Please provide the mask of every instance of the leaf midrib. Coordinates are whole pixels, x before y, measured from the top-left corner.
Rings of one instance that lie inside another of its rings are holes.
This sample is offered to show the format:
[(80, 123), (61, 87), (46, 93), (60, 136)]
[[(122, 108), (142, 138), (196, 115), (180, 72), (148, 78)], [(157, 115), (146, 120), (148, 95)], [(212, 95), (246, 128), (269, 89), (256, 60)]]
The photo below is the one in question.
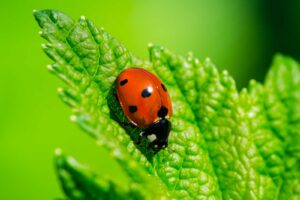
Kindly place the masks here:
[[(185, 102), (188, 106), (192, 112), (193, 115), (196, 120), (198, 118), (194, 110), (184, 94), (185, 94), (183, 91), (182, 86), (179, 86), (181, 85), (177, 83), (176, 78), (173, 73), (173, 72), (170, 68), (171, 63), (170, 63), (169, 59), (166, 60), (168, 67), (167, 65), (168, 69), (172, 72), (172, 78), (176, 81), (174, 81), (176, 86), (175, 87), (179, 88), (180, 92), (183, 97)], [(202, 146), (207, 153), (210, 164), (211, 162), (212, 170), (213, 174), (215, 179), (216, 179), (216, 183), (218, 184), (217, 189), (220, 190), (222, 196), (222, 192), (220, 186), (220, 182), (218, 177), (215, 172), (215, 168), (213, 167), (214, 165), (211, 158), (210, 154), (207, 147), (206, 148), (207, 144), (205, 137), (203, 136), (202, 136), (205, 145)], [(202, 132), (198, 122), (198, 120), (195, 121), (197, 121), (196, 124), (199, 131), (202, 135)], [(180, 171), (176, 184), (176, 186), (179, 181), (181, 179), (179, 178), (182, 171), (183, 170), (181, 170)], [(185, 158), (184, 158), (181, 164), (180, 170), (181, 169), (182, 169), (182, 168)], [(198, 67), (194, 65), (193, 63), (193, 67)], [(195, 80), (194, 78), (195, 84), (197, 84)], [(191, 122), (191, 124), (194, 124), (194, 122)], [(186, 153), (186, 147), (185, 149), (185, 155)], [(216, 190), (215, 192), (217, 192)], [(155, 71), (155, 68), (154, 69)], [(198, 97), (198, 94), (197, 95)]]

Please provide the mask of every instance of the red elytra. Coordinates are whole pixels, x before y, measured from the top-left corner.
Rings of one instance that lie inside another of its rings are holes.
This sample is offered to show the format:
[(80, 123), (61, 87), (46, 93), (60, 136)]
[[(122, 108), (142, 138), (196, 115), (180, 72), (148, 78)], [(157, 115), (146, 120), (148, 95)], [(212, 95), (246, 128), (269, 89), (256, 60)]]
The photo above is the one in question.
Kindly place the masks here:
[(144, 128), (162, 119), (166, 118), (170, 118), (172, 114), (172, 106), (170, 98), (166, 88), (162, 82), (158, 77), (144, 69), (140, 68), (130, 68), (121, 72), (116, 81), (117, 96), (123, 111), (130, 122), (139, 127)]

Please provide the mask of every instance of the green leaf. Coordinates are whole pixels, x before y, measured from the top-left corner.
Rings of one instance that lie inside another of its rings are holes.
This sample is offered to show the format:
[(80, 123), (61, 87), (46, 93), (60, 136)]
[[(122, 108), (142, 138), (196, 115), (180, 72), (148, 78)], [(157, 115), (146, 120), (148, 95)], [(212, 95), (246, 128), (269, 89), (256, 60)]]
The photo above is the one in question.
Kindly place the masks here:
[(289, 57), (285, 57), (281, 55), (277, 55), (274, 60), (272, 67), (266, 78), (265, 87), (265, 98), (266, 96), (265, 105), (267, 114), (267, 118), (271, 129), (280, 141), (284, 148), (284, 157), (283, 157), (285, 169), (282, 176), (282, 182), (279, 194), (279, 199), (295, 199), (300, 198), (300, 123), (300, 65)]
[[(276, 57), (272, 68), (267, 77), (265, 85), (252, 81), (248, 89), (244, 89), (239, 93), (236, 88), (233, 78), (225, 71), (220, 73), (209, 59), (202, 63), (190, 53), (185, 57), (179, 56), (160, 46), (149, 45), (150, 62), (136, 58), (119, 42), (104, 30), (98, 28), (89, 20), (82, 17), (76, 22), (62, 12), (49, 10), (44, 10), (33, 13), (42, 30), (41, 35), (49, 42), (43, 45), (44, 52), (55, 62), (49, 67), (51, 72), (63, 80), (68, 87), (59, 89), (60, 98), (74, 110), (71, 118), (85, 131), (97, 140), (98, 144), (108, 149), (112, 156), (120, 165), (129, 178), (130, 186), (126, 187), (100, 175), (93, 175), (71, 158), (59, 155), (56, 159), (58, 174), (67, 197), (71, 199), (90, 199), (103, 197), (110, 194), (119, 199), (135, 198), (140, 199), (252, 199), (295, 199), (300, 197), (300, 150), (299, 132), (300, 114), (300, 65), (291, 59), (280, 55)], [(127, 126), (128, 120), (124, 115), (115, 97), (114, 80), (123, 69), (134, 66), (145, 68), (159, 76), (167, 87), (171, 97), (173, 106), (172, 127), (168, 148), (157, 153), (149, 149), (147, 140), (140, 145), (135, 145), (141, 129)]]
[[(83, 18), (76, 22), (72, 20), (64, 14), (56, 11), (45, 10), (34, 13), (36, 19), (43, 30), (41, 34), (49, 43), (43, 46), (45, 52), (55, 63), (49, 66), (50, 71), (59, 77), (67, 83), (68, 87), (65, 89), (60, 88), (59, 93), (63, 101), (73, 108), (74, 115), (71, 116), (71, 120), (75, 121), (82, 129), (97, 139), (99, 145), (106, 147), (128, 175), (132, 183), (138, 183), (143, 185), (143, 190), (149, 193), (143, 197), (147, 199), (152, 197), (168, 195), (164, 186), (156, 176), (149, 178), (148, 173), (154, 174), (153, 168), (147, 159), (134, 145), (128, 134), (115, 122), (110, 119), (111, 114), (108, 107), (106, 97), (109, 85), (112, 84), (114, 77), (120, 72), (116, 70), (123, 63), (131, 62), (131, 56), (124, 47), (123, 49), (116, 40), (111, 38), (111, 36), (102, 30), (98, 31), (90, 21)], [(97, 62), (101, 64), (101, 70), (93, 70)], [(152, 191), (152, 185), (158, 186), (158, 190)], [(97, 40), (101, 40), (101, 44), (97, 44)], [(103, 76), (102, 72), (108, 75)], [(99, 59), (96, 63), (95, 59)]]
[(116, 183), (108, 178), (99, 177), (99, 176), (91, 172), (87, 167), (82, 165), (77, 162), (74, 158), (62, 155), (59, 149), (55, 161), (58, 175), (65, 193), (70, 199), (91, 199), (89, 200), (98, 199), (125, 199), (126, 195), (128, 198), (129, 189), (122, 185)]
[(155, 46), (151, 51), (151, 56), (153, 64), (161, 68), (165, 67), (175, 71), (174, 76), (177, 83), (183, 83), (177, 85), (185, 96), (194, 113), (196, 118), (195, 122), (200, 129), (204, 137), (212, 163), (218, 179), (223, 198), (228, 199), (232, 198), (237, 199), (264, 199), (269, 198), (273, 200), (276, 188), (270, 177), (265, 174), (263, 161), (253, 141), (251, 129), (249, 125), (247, 112), (241, 104), (239, 96), (234, 82), (227, 72), (219, 73), (213, 64), (208, 60), (203, 64), (201, 63), (191, 55), (185, 58), (173, 54), (167, 50)]

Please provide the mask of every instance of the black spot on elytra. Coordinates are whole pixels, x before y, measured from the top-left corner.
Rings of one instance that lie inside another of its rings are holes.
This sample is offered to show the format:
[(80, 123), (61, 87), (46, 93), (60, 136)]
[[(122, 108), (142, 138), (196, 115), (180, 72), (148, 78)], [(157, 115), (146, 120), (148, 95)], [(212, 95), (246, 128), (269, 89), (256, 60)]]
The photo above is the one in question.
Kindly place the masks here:
[(149, 87), (147, 88), (146, 88), (142, 91), (141, 95), (143, 98), (147, 98), (147, 97), (151, 96), (151, 91)]
[(125, 80), (120, 81), (120, 85), (123, 86), (128, 82), (128, 79), (123, 79)]
[(158, 117), (163, 118), (168, 114), (168, 109), (166, 107), (162, 106), (158, 112), (158, 114), (157, 112)]
[(131, 113), (135, 113), (137, 110), (137, 106), (129, 106), (129, 112)]
[(161, 84), (161, 88), (162, 87), (164, 91), (168, 91), (167, 90), (164, 84)]

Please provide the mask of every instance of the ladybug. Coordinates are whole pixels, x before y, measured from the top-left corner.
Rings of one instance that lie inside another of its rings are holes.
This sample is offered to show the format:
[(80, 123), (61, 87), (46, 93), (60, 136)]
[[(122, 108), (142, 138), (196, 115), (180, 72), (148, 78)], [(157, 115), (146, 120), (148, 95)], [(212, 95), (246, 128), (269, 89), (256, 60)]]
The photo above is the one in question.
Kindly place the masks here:
[(139, 136), (138, 144), (144, 136), (150, 141), (150, 147), (155, 150), (165, 149), (168, 145), (168, 138), (171, 128), (171, 124), (169, 120), (172, 114), (172, 104), (166, 87), (158, 77), (146, 70), (141, 68), (130, 68), (121, 72), (116, 81), (117, 98), (124, 113), (128, 120), (134, 125), (143, 129)]

